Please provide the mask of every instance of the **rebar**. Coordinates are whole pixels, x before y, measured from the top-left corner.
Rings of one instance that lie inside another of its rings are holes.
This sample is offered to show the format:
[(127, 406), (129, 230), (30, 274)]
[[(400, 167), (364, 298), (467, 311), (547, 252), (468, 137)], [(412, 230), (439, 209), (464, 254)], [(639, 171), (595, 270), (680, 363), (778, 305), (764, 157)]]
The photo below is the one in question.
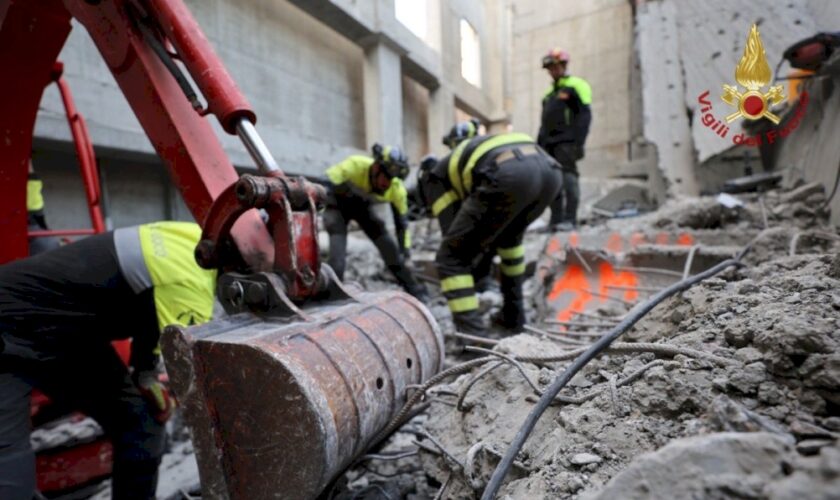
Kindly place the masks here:
[(445, 491), (449, 485), (451, 481), (453, 474), (450, 472), (441, 487), (438, 491), (434, 498), (434, 500), (441, 500)]
[(530, 386), (531, 386), (535, 393), (539, 393), (541, 392), (539, 388), (531, 379), (521, 364), (517, 360), (512, 357), (502, 353), (477, 347), (467, 347), (466, 349), (470, 351), (483, 353), (501, 358), (514, 366), (520, 373)]
[(472, 386), (491, 371), (503, 365), (505, 361), (498, 361), (498, 362), (484, 366), (482, 369), (466, 382), (464, 383), (458, 396), (456, 407), (460, 412), (467, 412), (473, 405), (468, 406), (464, 404), (465, 399)]
[(384, 429), (377, 434), (371, 442), (373, 444), (377, 443), (386, 437), (398, 427), (402, 424), (404, 419), (411, 409), (421, 399), (418, 395), (423, 393), (430, 387), (451, 376), (457, 375), (468, 372), (477, 366), (479, 366), (490, 360), (497, 359), (491, 356), (479, 358), (456, 365), (439, 373), (428, 380), (422, 385), (422, 389), (414, 393), (406, 402), (398, 413), (388, 424)]
[(450, 335), (457, 339), (477, 344), (494, 345), (498, 344), (500, 342), (498, 340), (472, 335), (456, 332)]
[(564, 321), (558, 320), (548, 319), (543, 322), (549, 324), (555, 325), (570, 326), (587, 327), (591, 328), (606, 327), (610, 327), (615, 325), (615, 323), (598, 323), (578, 321)]
[(438, 448), (445, 458), (447, 458), (460, 468), (462, 470), (464, 470), (464, 464), (459, 460), (451, 453), (436, 439), (424, 429), (423, 433), (423, 437), (427, 439), (431, 442)]
[[(579, 370), (600, 353), (662, 301), (671, 296), (687, 289), (701, 281), (733, 266), (742, 266), (740, 259), (728, 259), (703, 272), (684, 280), (674, 283), (646, 301), (639, 304), (630, 311), (625, 319), (595, 343), (580, 354), (571, 365), (564, 370), (552, 383), (529, 414), (525, 421), (494, 471), (490, 480), (482, 495), (482, 500), (490, 500), (495, 497), (515, 457), (519, 452), (539, 419), (559, 392)], [(743, 256), (748, 249), (738, 255)]]
[(397, 460), (417, 455), (419, 450), (415, 449), (413, 450), (405, 450), (397, 452), (390, 453), (368, 454), (364, 455), (360, 457), (356, 460), (357, 463), (364, 461), (373, 460), (388, 461)]
[(542, 335), (559, 343), (566, 344), (573, 346), (581, 346), (586, 344), (576, 340), (563, 337), (556, 333), (549, 332), (529, 325), (524, 325), (524, 329), (528, 331)]

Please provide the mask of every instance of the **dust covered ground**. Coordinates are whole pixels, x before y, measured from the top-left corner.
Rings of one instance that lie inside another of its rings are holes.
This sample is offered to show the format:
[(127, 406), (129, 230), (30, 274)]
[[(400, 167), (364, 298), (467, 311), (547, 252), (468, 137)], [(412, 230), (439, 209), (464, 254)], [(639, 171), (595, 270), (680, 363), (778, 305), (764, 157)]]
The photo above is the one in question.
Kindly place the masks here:
[[(498, 498), (774, 498), (785, 499), (838, 498), (840, 487), (840, 350), (840, 248), (836, 230), (826, 225), (822, 190), (806, 186), (794, 191), (739, 196), (743, 206), (728, 208), (712, 197), (671, 201), (656, 212), (629, 219), (591, 220), (578, 231), (581, 237), (612, 231), (695, 231), (717, 252), (730, 255), (755, 238), (744, 267), (729, 270), (661, 303), (616, 342), (617, 349), (597, 357), (578, 373), (541, 418), (508, 475)], [(606, 303), (595, 311), (592, 328), (570, 328), (565, 338), (530, 332), (515, 335), (490, 328), (484, 347), (509, 356), (560, 356), (563, 361), (512, 363), (499, 358), (428, 389), (422, 403), (428, 406), (382, 445), (360, 458), (327, 489), (325, 499), (478, 498), (500, 458), (542, 391), (596, 335), (605, 332), (628, 312), (633, 305)], [(433, 295), (428, 305), (446, 335), (447, 368), (482, 354), (463, 352), (467, 342), (454, 338), (451, 318), (434, 276), (433, 255), (441, 239), (435, 222), (413, 222), (413, 264)], [(181, 425), (172, 425), (172, 444), (161, 468), (159, 498), (195, 498), (200, 496), (193, 449)], [(371, 243), (358, 230), (350, 234), (346, 280), (369, 290), (398, 289)], [(551, 326), (542, 321), (546, 284), (531, 278), (525, 284), (529, 321), (538, 331)], [(527, 261), (537, 262), (550, 235), (544, 232), (544, 219), (531, 226), (525, 239)], [(480, 294), (481, 308), (489, 317), (503, 302), (497, 289)], [(107, 483), (95, 498), (109, 498)]]
[[(596, 221), (580, 230), (581, 234), (629, 227), (641, 231), (692, 229), (700, 232), (722, 252), (734, 252), (755, 237), (744, 267), (731, 269), (661, 303), (616, 342), (619, 350), (599, 356), (578, 373), (538, 422), (499, 492), (502, 498), (836, 498), (840, 489), (840, 350), (840, 258), (837, 231), (825, 224), (822, 190), (807, 186), (794, 191), (739, 196), (743, 206), (728, 208), (714, 198), (687, 199), (669, 203), (656, 212), (631, 219)], [(332, 495), (339, 498), (479, 498), (493, 470), (542, 391), (571, 361), (575, 347), (548, 335), (530, 334), (508, 335), (491, 329), (486, 336), (501, 341), (492, 348), (509, 356), (562, 356), (565, 361), (514, 364), (498, 358), (426, 391), (427, 410), (406, 425), (394, 439), (343, 476)], [(349, 274), (369, 288), (393, 288), (373, 254), (352, 252)], [(610, 304), (599, 311), (598, 328), (569, 331), (568, 339), (585, 344), (615, 323), (632, 307)], [(425, 227), (414, 227), (420, 243), (414, 254), (424, 271), (439, 237)], [(446, 334), (452, 335), (451, 320), (436, 285), (428, 286), (435, 296), (430, 307)], [(532, 280), (526, 285), (534, 327), (543, 328), (536, 311), (545, 288)], [(547, 235), (531, 230), (525, 238), (530, 260), (543, 248)], [(463, 342), (447, 337), (448, 366), (464, 361)], [(489, 314), (501, 305), (501, 297), (493, 291), (481, 295), (482, 308)]]

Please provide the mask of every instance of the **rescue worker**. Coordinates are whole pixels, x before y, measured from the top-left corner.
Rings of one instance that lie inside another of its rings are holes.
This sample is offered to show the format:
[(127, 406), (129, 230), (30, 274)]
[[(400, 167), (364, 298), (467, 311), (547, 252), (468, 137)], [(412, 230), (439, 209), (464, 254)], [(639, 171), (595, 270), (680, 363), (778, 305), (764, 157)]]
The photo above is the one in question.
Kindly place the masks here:
[[(353, 155), (326, 170), (328, 193), (324, 215), (325, 228), (330, 235), (330, 249), (328, 262), (339, 278), (343, 279), (346, 261), (347, 227), (350, 220), (355, 220), (378, 249), (388, 269), (407, 292), (421, 300), (427, 300), (426, 288), (418, 282), (406, 264), (410, 254), (410, 235), (408, 231), (408, 194), (403, 182), (409, 171), (407, 158), (399, 148), (375, 144), (372, 148), (373, 157)], [(391, 207), (396, 234), (396, 239), (386, 231), (385, 222), (372, 211), (373, 204), (387, 201)]]
[[(35, 489), (35, 460), (30, 444), (30, 391), (35, 386), (58, 404), (86, 413), (98, 422), (113, 444), (112, 496), (116, 499), (147, 499), (155, 497), (158, 467), (165, 445), (165, 422), (173, 410), (173, 402), (158, 377), (160, 365), (158, 339), (165, 324), (197, 324), (211, 319), (216, 273), (198, 268), (193, 253), (202, 231), (196, 224), (181, 222), (158, 222), (99, 234), (39, 255), (0, 266), (0, 497), (4, 500), (31, 500)], [(130, 368), (126, 367), (110, 344), (111, 340), (131, 338)]]
[(563, 188), (551, 206), (550, 227), (567, 230), (577, 226), (577, 212), (580, 195), (577, 161), (584, 157), (584, 148), (591, 122), (591, 88), (587, 81), (579, 77), (569, 75), (567, 69), (570, 58), (568, 52), (558, 49), (552, 49), (542, 58), (542, 65), (549, 73), (554, 83), (543, 96), (541, 122), (537, 143), (560, 163), (563, 171)]
[(522, 289), (525, 270), (523, 236), (528, 225), (537, 218), (555, 197), (562, 185), (562, 176), (557, 163), (533, 143), (533, 139), (526, 134), (510, 133), (495, 135), (480, 135), (466, 122), (454, 126), (448, 138), (457, 146), (451, 153), (429, 168), (420, 170), (418, 184), (422, 197), (440, 222), (443, 238), (435, 259), (442, 290), (447, 299), (457, 331), (470, 334), (482, 334), (485, 327), (479, 313), (473, 271), (473, 262), (489, 248), (494, 248), (501, 259), (501, 289), (504, 301), (501, 313), (493, 320), (509, 330), (519, 330), (526, 322)]
[[(30, 159), (28, 167), (28, 174), (26, 198), (28, 222), (28, 231), (49, 230), (46, 220), (44, 210), (45, 205), (42, 193), (43, 186), (43, 182), (33, 168), (32, 163)], [(29, 246), (30, 256), (47, 251), (60, 246), (60, 242), (57, 238), (50, 236), (29, 238)]]

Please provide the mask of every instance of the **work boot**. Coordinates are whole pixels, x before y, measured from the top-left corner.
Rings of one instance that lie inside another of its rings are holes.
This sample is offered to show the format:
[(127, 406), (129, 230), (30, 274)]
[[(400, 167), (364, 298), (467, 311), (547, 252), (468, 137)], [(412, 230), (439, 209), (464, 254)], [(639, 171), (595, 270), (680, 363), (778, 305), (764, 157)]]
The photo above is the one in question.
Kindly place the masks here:
[(494, 323), (509, 331), (517, 333), (521, 331), (526, 322), (524, 303), (524, 297), (522, 287), (524, 279), (523, 275), (516, 276), (502, 276), (501, 288), (504, 301), (502, 309), (495, 315), (491, 318)]
[(526, 323), (524, 311), (520, 308), (510, 308), (504, 307), (492, 315), (491, 316), (491, 323), (496, 326), (512, 334), (522, 332)]
[(395, 265), (389, 266), (389, 270), (393, 273), (398, 283), (402, 286), (405, 291), (419, 300), (424, 303), (428, 302), (430, 297), (426, 288), (422, 283), (418, 282), (409, 268), (404, 265)]
[(428, 304), (431, 299), (426, 287), (421, 283), (414, 283), (416, 284), (406, 287), (406, 292), (411, 295), (419, 301), (424, 304)]
[(457, 313), (453, 313), (453, 321), (457, 332), (471, 335), (482, 336), (486, 336), (486, 327), (478, 310)]

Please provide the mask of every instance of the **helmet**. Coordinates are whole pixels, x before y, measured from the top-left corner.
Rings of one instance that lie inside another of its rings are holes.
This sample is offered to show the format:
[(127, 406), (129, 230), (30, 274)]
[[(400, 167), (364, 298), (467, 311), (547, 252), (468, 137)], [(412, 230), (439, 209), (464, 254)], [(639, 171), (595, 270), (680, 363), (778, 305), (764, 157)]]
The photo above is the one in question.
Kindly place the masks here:
[(548, 51), (548, 52), (542, 59), (542, 67), (547, 68), (550, 66), (563, 62), (567, 62), (571, 59), (567, 51), (556, 48)]
[[(430, 154), (423, 157), (420, 162), (419, 170), (418, 174), (426, 173), (430, 171), (438, 162), (438, 157), (434, 155)], [(422, 177), (422, 175), (419, 176)]]
[(372, 151), (375, 161), (381, 165), (386, 175), (390, 178), (398, 177), (404, 180), (408, 177), (409, 171), (408, 158), (399, 147), (383, 146), (377, 143), (372, 146)]
[(478, 135), (478, 130), (480, 123), (477, 119), (473, 118), (468, 121), (460, 122), (454, 125), (447, 136), (444, 136), (442, 142), (451, 149), (453, 149), (460, 143), (465, 140), (469, 139)]

